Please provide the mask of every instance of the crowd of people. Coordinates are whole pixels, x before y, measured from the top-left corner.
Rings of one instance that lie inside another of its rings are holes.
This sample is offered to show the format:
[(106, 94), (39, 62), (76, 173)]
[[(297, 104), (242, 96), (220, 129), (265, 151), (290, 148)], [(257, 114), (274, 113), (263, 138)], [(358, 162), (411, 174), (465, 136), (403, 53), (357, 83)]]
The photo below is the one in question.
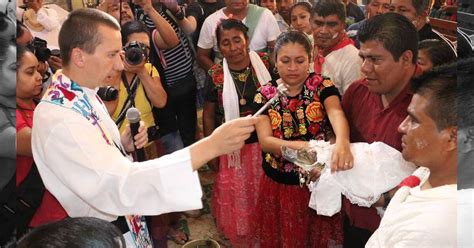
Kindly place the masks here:
[[(189, 216), (202, 207), (202, 192), (197, 170), (206, 164), (216, 172), (211, 208), (218, 230), (232, 247), (453, 247), (473, 241), (457, 237), (456, 224), (472, 227), (472, 223), (456, 221), (458, 148), (467, 154), (460, 158), (463, 178), (463, 203), (472, 207), (472, 184), (465, 182), (472, 173), (467, 159), (472, 152), (471, 109), (473, 88), (469, 83), (457, 84), (457, 64), (461, 65), (462, 78), (473, 77), (472, 44), (461, 35), (455, 43), (432, 28), (428, 22), (433, 0), (369, 0), (363, 8), (349, 0), (321, 0), (313, 2), (289, 0), (261, 0), (260, 6), (245, 0), (198, 0), (189, 4), (170, 0), (102, 0), (97, 7), (74, 10), (60, 23), (57, 40), (59, 53), (45, 47), (31, 32), (31, 17), (40, 18), (45, 12), (42, 0), (24, 2), (29, 21), (17, 15), (17, 36), (0, 36), (0, 108), (0, 143), (17, 143), (16, 150), (3, 149), (0, 155), (5, 165), (2, 170), (0, 202), (6, 207), (1, 213), (0, 245), (20, 238), (19, 247), (45, 244), (63, 228), (72, 227), (62, 235), (75, 243), (81, 238), (73, 232), (95, 226), (103, 235), (80, 231), (82, 238), (118, 247), (166, 247), (168, 238), (181, 245), (188, 241), (188, 235), (176, 229), (177, 221), (183, 213)], [(282, 147), (297, 150), (308, 149), (312, 140), (330, 141), (334, 146), (327, 169), (334, 173), (355, 169), (351, 142), (382, 142), (402, 154), (403, 158), (417, 166), (412, 175), (381, 195), (373, 206), (361, 206), (342, 196), (342, 211), (332, 216), (320, 215), (308, 206), (311, 194), (306, 184), (318, 182), (322, 168), (303, 169), (282, 154)], [(137, 108), (142, 117), (138, 129), (131, 128), (128, 111)], [(0, 15), (0, 31), (9, 29), (14, 22)], [(197, 113), (201, 105), (203, 125), (200, 131)], [(68, 240), (62, 240), (57, 247), (68, 247)], [(458, 133), (458, 115), (463, 121), (461, 126)], [(138, 155), (137, 150), (143, 150), (145, 159)]]

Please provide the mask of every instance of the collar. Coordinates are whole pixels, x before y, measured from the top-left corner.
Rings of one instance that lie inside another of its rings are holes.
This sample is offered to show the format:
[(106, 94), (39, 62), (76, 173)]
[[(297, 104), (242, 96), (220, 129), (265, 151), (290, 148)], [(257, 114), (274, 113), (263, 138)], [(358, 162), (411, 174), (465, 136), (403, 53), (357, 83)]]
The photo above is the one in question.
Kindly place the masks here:
[(326, 50), (326, 54), (323, 50), (319, 49), (315, 59), (314, 60), (314, 72), (320, 74), (321, 74), (323, 65), (325, 60), (325, 57), (331, 53), (332, 52), (343, 48), (346, 46), (350, 45), (354, 45), (354, 41), (350, 38), (348, 36), (346, 32), (344, 32), (340, 41), (335, 45)]
[[(90, 91), (90, 89), (84, 89), (78, 84), (63, 74), (61, 70), (58, 70), (53, 77), (52, 81), (41, 101), (51, 103), (74, 111), (88, 120), (93, 125), (98, 128), (107, 144), (112, 145), (115, 143), (104, 127), (102, 126), (101, 121), (88, 96), (85, 91)], [(97, 95), (94, 96), (101, 102), (97, 96)]]

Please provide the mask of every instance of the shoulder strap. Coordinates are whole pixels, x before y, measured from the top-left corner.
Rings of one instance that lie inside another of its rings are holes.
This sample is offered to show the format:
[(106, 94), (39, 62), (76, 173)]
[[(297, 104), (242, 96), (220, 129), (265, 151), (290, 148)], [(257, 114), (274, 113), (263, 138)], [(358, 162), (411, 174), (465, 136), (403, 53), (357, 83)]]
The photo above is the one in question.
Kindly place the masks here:
[(127, 91), (127, 97), (125, 100), (117, 119), (115, 122), (118, 127), (120, 128), (124, 120), (126, 115), (126, 111), (131, 107), (135, 107), (135, 99), (136, 93), (138, 86), (140, 83), (138, 79), (137, 75), (134, 76), (130, 85), (129, 86), (128, 81), (124, 73), (123, 72), (121, 76), (122, 80), (123, 84), (124, 84)]
[(257, 25), (258, 25), (259, 20), (265, 9), (266, 8), (263, 8), (253, 4), (249, 4), (248, 11), (246, 18), (245, 24), (249, 29), (248, 34), (250, 42), (251, 41)]

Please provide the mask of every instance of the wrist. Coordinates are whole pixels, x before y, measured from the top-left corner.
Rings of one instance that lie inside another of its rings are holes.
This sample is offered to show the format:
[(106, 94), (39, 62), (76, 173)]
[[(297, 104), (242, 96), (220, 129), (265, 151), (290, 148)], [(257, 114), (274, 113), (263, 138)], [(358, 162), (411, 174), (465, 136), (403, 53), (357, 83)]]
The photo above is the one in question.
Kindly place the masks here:
[(180, 21), (184, 19), (185, 17), (185, 11), (184, 7), (180, 6), (178, 6), (176, 10), (176, 12), (174, 12), (174, 17), (175, 15), (176, 19)]
[(390, 192), (385, 192), (384, 194), (383, 192), (383, 197), (384, 201), (383, 208), (386, 209), (390, 202), (392, 197), (391, 198)]

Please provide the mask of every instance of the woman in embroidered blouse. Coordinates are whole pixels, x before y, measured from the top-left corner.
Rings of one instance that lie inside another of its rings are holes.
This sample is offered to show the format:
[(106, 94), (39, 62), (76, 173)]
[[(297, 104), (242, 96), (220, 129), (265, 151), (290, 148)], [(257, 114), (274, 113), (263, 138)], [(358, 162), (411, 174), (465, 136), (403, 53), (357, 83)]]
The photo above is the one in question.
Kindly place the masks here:
[[(342, 245), (342, 219), (340, 214), (330, 217), (318, 216), (315, 211), (308, 208), (310, 193), (307, 187), (300, 187), (299, 168), (281, 157), (281, 146), (297, 149), (305, 147), (310, 139), (329, 139), (333, 129), (336, 136), (335, 141), (335, 149), (332, 156), (332, 171), (352, 168), (353, 159), (349, 146), (349, 128), (340, 104), (339, 92), (330, 79), (309, 72), (309, 63), (311, 59), (311, 46), (309, 41), (303, 33), (298, 31), (291, 31), (281, 34), (277, 40), (274, 52), (276, 67), (281, 78), (262, 87), (255, 96), (256, 109), (275, 96), (277, 84), (283, 84), (288, 88), (287, 95), (280, 97), (272, 103), (266, 113), (260, 116), (256, 128), (259, 141), (264, 152), (263, 167), (265, 174), (261, 180), (257, 212), (259, 220), (259, 230), (258, 235), (261, 247), (327, 247), (331, 245)], [(311, 180), (315, 180), (319, 175), (319, 171), (314, 169), (310, 173)]]
[[(249, 52), (249, 40), (247, 34), (248, 29), (241, 21), (233, 19), (222, 20), (218, 26), (216, 32), (219, 48), (224, 57), (224, 61), (211, 67), (206, 84), (206, 95), (203, 114), (204, 134), (208, 137), (216, 127), (225, 122), (238, 117), (253, 114), (252, 103), (257, 90), (260, 86), (260, 82), (268, 82), (271, 78), (268, 71), (269, 59), (267, 55), (262, 53)], [(222, 156), (211, 163), (211, 167), (219, 171), (216, 177), (212, 194), (212, 210), (218, 227), (230, 241), (234, 247), (247, 246), (253, 246), (255, 220), (254, 216), (260, 177), (263, 173), (261, 166), (261, 151), (255, 131), (246, 141), (246, 145), (242, 149), (231, 154)]]
[[(16, 168), (16, 186), (18, 187), (25, 179), (33, 167), (33, 161), (31, 143), (31, 136), (33, 121), (33, 112), (36, 106), (34, 99), (41, 95), (42, 89), (42, 77), (38, 70), (39, 63), (34, 54), (29, 50), (18, 45), (17, 50), (16, 95), (16, 118), (17, 122), (16, 129), (17, 133)], [(66, 218), (67, 214), (53, 195), (46, 190), (38, 207), (34, 215), (30, 216), (31, 220), (28, 227), (35, 227), (46, 223), (52, 220), (60, 220)], [(27, 227), (18, 226), (18, 232), (25, 232)]]

